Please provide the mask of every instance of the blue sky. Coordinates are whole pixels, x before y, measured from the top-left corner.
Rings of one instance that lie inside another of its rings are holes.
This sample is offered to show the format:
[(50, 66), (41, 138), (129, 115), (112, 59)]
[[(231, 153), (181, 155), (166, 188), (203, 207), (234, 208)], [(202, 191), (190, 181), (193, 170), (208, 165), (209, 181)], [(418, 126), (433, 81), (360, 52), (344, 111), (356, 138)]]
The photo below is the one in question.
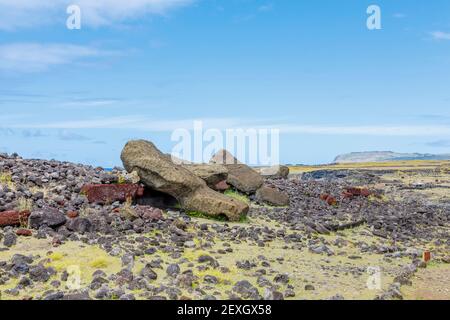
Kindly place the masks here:
[[(330, 163), (337, 154), (355, 151), (391, 150), (401, 152), (450, 153), (450, 2), (446, 0), (423, 1), (305, 0), (129, 0), (70, 1), (66, 0), (0, 0), (0, 151), (16, 152), (26, 158), (52, 158), (110, 167), (120, 164), (120, 151), (126, 141), (135, 138), (152, 139), (164, 152), (170, 152), (175, 144), (169, 138), (175, 128), (190, 128), (194, 120), (203, 120), (206, 128), (280, 128), (280, 158), (283, 163)], [(78, 3), (82, 12), (82, 30), (67, 30), (66, 25), (66, 6)], [(366, 8), (374, 3), (381, 8), (382, 30), (368, 30)]]

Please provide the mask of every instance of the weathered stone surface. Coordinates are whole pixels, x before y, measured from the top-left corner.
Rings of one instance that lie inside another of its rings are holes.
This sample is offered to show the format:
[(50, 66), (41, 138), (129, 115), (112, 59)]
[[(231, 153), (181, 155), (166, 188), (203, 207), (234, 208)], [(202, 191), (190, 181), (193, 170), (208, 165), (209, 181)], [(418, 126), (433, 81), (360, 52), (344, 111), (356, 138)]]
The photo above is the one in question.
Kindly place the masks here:
[(142, 187), (137, 184), (90, 184), (84, 186), (81, 191), (88, 199), (89, 203), (98, 203), (102, 204), (111, 203), (117, 201), (123, 202), (130, 198), (135, 200), (135, 198), (143, 195), (144, 191)]
[(222, 181), (226, 181), (228, 176), (228, 171), (225, 166), (217, 164), (191, 164), (189, 165), (183, 165), (183, 167), (187, 169), (195, 175), (205, 181), (210, 188), (215, 189), (216, 185)]
[(183, 201), (185, 208), (192, 208), (193, 211), (198, 210), (213, 216), (219, 216), (224, 215), (233, 221), (237, 221), (248, 212), (249, 206), (243, 202), (237, 200), (226, 196), (220, 193), (216, 192), (209, 188), (203, 188), (199, 189)]
[(17, 235), (14, 233), (10, 231), (4, 234), (3, 241), (3, 245), (7, 247), (11, 247), (16, 244), (17, 240)]
[(249, 194), (255, 193), (264, 183), (263, 178), (254, 170), (248, 166), (244, 164), (236, 164), (232, 165), (226, 165), (228, 173), (227, 183), (231, 185), (238, 190), (244, 193)]
[(220, 150), (211, 158), (210, 163), (215, 164), (224, 165), (228, 173), (227, 183), (231, 185), (238, 190), (244, 193), (249, 194), (253, 194), (263, 185), (264, 181), (261, 175), (256, 171), (250, 167), (242, 163), (238, 160), (230, 153), (226, 150)]
[(236, 220), (240, 219), (241, 215), (247, 213), (249, 208), (245, 203), (232, 199), (210, 189), (202, 179), (198, 177), (182, 166), (174, 164), (167, 156), (163, 154), (150, 142), (142, 140), (128, 142), (122, 151), (121, 158), (125, 168), (129, 172), (136, 171), (145, 185), (153, 189), (169, 194), (177, 199), (183, 208), (190, 211), (199, 211), (214, 216), (226, 215), (230, 220)]
[(8, 211), (4, 212), (0, 212), (0, 227), (11, 226), (19, 226), (24, 224), (26, 225), (28, 221), (28, 217), (30, 216), (30, 212), (28, 211), (21, 212), (15, 211)]
[(277, 190), (277, 189), (265, 186), (263, 186), (257, 190), (256, 195), (256, 199), (260, 202), (275, 206), (285, 206), (289, 205), (289, 197), (285, 194), (284, 194)]
[(228, 190), (230, 187), (231, 186), (227, 184), (226, 180), (222, 181), (221, 181), (216, 184), (212, 189), (216, 190), (217, 191), (223, 191), (221, 192)]
[(182, 159), (174, 155), (170, 154), (167, 154), (164, 156), (168, 157), (169, 160), (178, 165), (189, 165), (193, 164), (193, 163), (187, 160)]
[(242, 164), (241, 162), (234, 157), (231, 153), (226, 150), (223, 149), (218, 151), (215, 155), (213, 155), (210, 161), (211, 164), (227, 165), (236, 164)]
[(51, 228), (55, 228), (65, 224), (66, 222), (66, 216), (60, 212), (56, 209), (52, 208), (45, 208), (39, 211), (33, 211), (29, 217), (29, 227), (34, 229), (38, 229), (42, 226), (46, 226)]
[(164, 155), (150, 142), (142, 140), (128, 142), (122, 151), (121, 158), (125, 168), (128, 172), (136, 171), (145, 185), (153, 189), (170, 194), (177, 198), (182, 197), (191, 193), (199, 188), (207, 186), (205, 182), (180, 165), (176, 165), (170, 161), (168, 157)]
[(134, 209), (139, 217), (146, 221), (155, 221), (162, 220), (164, 219), (163, 215), (163, 211), (161, 209), (155, 208), (148, 206), (138, 206)]
[(75, 231), (82, 234), (93, 231), (94, 227), (89, 219), (81, 217), (76, 217), (78, 218), (71, 219), (67, 221), (66, 226), (68, 230)]
[(281, 165), (276, 165), (278, 166), (266, 167), (258, 168), (254, 169), (264, 177), (269, 178), (281, 178), (285, 179), (288, 177), (289, 173), (289, 167)]

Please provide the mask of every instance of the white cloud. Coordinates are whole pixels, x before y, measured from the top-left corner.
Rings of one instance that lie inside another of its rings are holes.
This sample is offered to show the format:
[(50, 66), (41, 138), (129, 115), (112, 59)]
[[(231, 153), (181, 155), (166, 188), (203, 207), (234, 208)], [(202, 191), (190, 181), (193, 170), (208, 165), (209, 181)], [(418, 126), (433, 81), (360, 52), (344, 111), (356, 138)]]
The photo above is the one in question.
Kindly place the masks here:
[(281, 132), (292, 133), (314, 134), (329, 135), (352, 135), (375, 136), (437, 136), (450, 135), (450, 126), (436, 125), (410, 125), (388, 126), (379, 125), (369, 126), (325, 126), (317, 125), (319, 126), (309, 125), (281, 125), (277, 127), (280, 128)]
[(82, 17), (82, 26), (101, 26), (110, 25), (153, 14), (163, 15), (176, 8), (190, 4), (196, 0), (76, 0), (0, 0), (0, 30), (11, 30), (22, 27), (29, 27), (37, 25), (41, 25), (64, 22), (67, 18), (66, 9), (69, 5), (76, 4), (80, 6)]
[(11, 44), (0, 45), (0, 71), (25, 72), (35, 72), (44, 71), (53, 66), (69, 64), (74, 62), (78, 62), (90, 58), (95, 58), (113, 55), (115, 52), (103, 51), (92, 47), (66, 44), (51, 44), (29, 43), (13, 43)]
[[(24, 123), (24, 122), (8, 125), (12, 128), (29, 128), (52, 129), (132, 129), (157, 132), (167, 132), (182, 128), (188, 129), (192, 129), (195, 119), (165, 120), (156, 119), (152, 117), (136, 115), (129, 116), (106, 117), (68, 121), (60, 121), (44, 123)], [(232, 118), (211, 118), (207, 119), (200, 119), (203, 123), (205, 128), (218, 128), (222, 130), (228, 128), (233, 128), (239, 126), (243, 122), (241, 120)]]
[(110, 106), (115, 104), (119, 102), (119, 100), (111, 99), (88, 99), (84, 100), (78, 100), (70, 101), (62, 103), (62, 106), (67, 107), (101, 107)]
[[(268, 124), (266, 120), (256, 119), (248, 120), (236, 118), (209, 118), (207, 119), (197, 119), (202, 121), (204, 129), (213, 128), (221, 130), (242, 128), (243, 129), (279, 129), (281, 133), (325, 135), (383, 136), (450, 136), (450, 126), (442, 125), (406, 125), (388, 126), (382, 125), (360, 126), (335, 126), (313, 125), (299, 125), (286, 123), (274, 124)], [(158, 119), (149, 116), (132, 115), (128, 116), (104, 117), (100, 118), (42, 123), (22, 123), (12, 124), (8, 127), (15, 128), (56, 129), (131, 129), (158, 132), (167, 132), (182, 128), (192, 130), (195, 119), (166, 120)]]
[(439, 40), (450, 40), (450, 33), (448, 33), (440, 31), (433, 31), (435, 32), (431, 32), (431, 35), (434, 39)]

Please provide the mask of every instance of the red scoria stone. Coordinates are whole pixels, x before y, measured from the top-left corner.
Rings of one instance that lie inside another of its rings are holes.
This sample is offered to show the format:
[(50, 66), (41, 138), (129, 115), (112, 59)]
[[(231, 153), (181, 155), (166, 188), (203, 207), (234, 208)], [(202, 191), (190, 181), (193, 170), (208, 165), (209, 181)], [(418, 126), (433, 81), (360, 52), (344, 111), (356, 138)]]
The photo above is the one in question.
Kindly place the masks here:
[(423, 261), (426, 262), (430, 261), (431, 259), (431, 252), (429, 251), (424, 251), (423, 254)]
[(342, 194), (344, 198), (352, 198), (353, 196), (353, 194), (349, 192), (345, 191), (342, 193)]
[(326, 201), (327, 201), (328, 204), (333, 206), (336, 205), (337, 205), (337, 201), (336, 198), (335, 198), (331, 196), (329, 196)]
[(365, 188), (347, 188), (346, 187), (345, 194), (350, 194), (353, 196), (361, 196), (368, 197), (372, 194), (369, 189)]
[(97, 184), (99, 185), (89, 184), (91, 185), (86, 185), (82, 188), (81, 192), (86, 195), (90, 203), (98, 203), (102, 204), (111, 203), (117, 201), (123, 202), (129, 199), (134, 199), (143, 196), (144, 188), (137, 184)]
[(367, 188), (363, 188), (362, 190), (361, 188), (361, 195), (365, 197), (369, 197), (371, 194), (371, 193)]
[(69, 218), (73, 218), (72, 219), (77, 217), (79, 216), (78, 212), (74, 211), (68, 211), (67, 213), (67, 217)]
[(28, 229), (19, 229), (16, 231), (16, 235), (20, 236), (24, 236), (27, 237), (32, 236), (32, 231)]
[(219, 191), (225, 191), (229, 189), (231, 187), (227, 184), (226, 180), (218, 182), (214, 187), (214, 190)]
[(11, 226), (19, 226), (23, 224), (27, 223), (29, 217), (31, 213), (28, 211), (19, 212), (17, 211), (8, 211), (4, 212), (0, 212), (0, 227)]

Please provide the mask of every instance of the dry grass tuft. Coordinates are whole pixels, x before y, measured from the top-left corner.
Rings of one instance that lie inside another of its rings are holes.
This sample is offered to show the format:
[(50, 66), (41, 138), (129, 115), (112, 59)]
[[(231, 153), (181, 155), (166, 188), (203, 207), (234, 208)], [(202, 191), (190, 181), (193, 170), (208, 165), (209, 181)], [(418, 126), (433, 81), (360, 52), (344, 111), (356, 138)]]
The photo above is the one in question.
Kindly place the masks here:
[(16, 210), (20, 212), (26, 211), (30, 211), (30, 213), (33, 209), (34, 205), (34, 203), (32, 199), (22, 198), (24, 197), (20, 198), (19, 198), (16, 203)]

